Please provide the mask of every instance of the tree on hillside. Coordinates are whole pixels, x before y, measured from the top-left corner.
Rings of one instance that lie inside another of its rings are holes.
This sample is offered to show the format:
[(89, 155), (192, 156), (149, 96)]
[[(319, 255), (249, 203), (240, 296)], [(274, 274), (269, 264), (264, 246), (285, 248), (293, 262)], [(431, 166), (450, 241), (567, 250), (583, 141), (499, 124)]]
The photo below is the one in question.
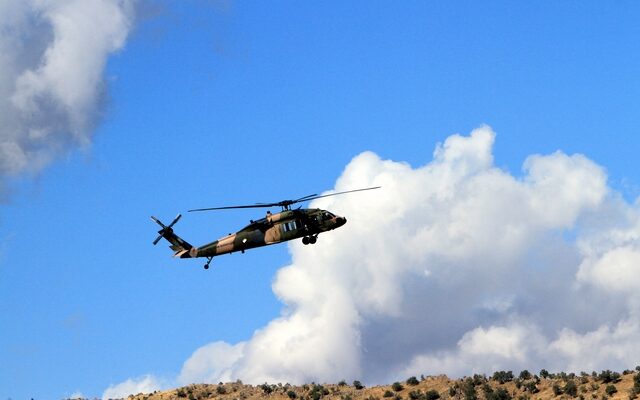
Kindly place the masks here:
[(619, 373), (610, 371), (611, 370), (603, 370), (598, 376), (598, 380), (601, 380), (603, 384), (604, 383), (616, 383), (620, 381), (621, 377)]
[(463, 382), (461, 386), (461, 390), (464, 397), (464, 400), (477, 400), (477, 395), (476, 391), (475, 386), (472, 379), (468, 378), (463, 381)]
[(527, 370), (526, 369), (522, 371), (521, 371), (519, 375), (519, 378), (523, 380), (527, 380), (532, 378), (532, 374)]
[(418, 385), (419, 383), (418, 379), (414, 376), (411, 377), (406, 380), (406, 382), (407, 384), (413, 386)]
[(573, 397), (577, 397), (577, 385), (576, 385), (574, 380), (568, 380), (564, 388), (563, 387), (563, 392)]
[(430, 390), (426, 392), (424, 397), (425, 399), (426, 400), (437, 400), (440, 398), (440, 394), (435, 390)]
[(400, 382), (394, 382), (391, 387), (395, 392), (399, 392), (403, 390), (404, 388)]
[(501, 384), (512, 381), (514, 377), (512, 371), (496, 371), (493, 376), (492, 379), (499, 382)]

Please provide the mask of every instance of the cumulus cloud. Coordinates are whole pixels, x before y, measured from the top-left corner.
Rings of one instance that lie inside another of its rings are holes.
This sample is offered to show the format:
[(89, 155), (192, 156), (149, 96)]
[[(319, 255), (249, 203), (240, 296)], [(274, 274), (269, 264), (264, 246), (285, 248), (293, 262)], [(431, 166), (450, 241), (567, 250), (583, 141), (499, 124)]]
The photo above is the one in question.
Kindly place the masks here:
[(494, 131), (484, 125), (467, 136), (453, 135), (437, 146), (429, 163), (415, 168), (405, 163), (382, 159), (372, 152), (361, 153), (348, 164), (334, 186), (337, 191), (380, 185), (379, 191), (317, 199), (311, 205), (349, 217), (346, 227), (321, 236), (314, 246), (290, 243), (291, 263), (278, 271), (272, 290), (284, 305), (281, 316), (256, 331), (249, 341), (233, 344), (218, 342), (200, 348), (185, 362), (178, 380), (182, 384), (241, 379), (246, 382), (335, 382), (342, 379), (360, 379), (370, 383), (388, 382), (412, 375), (445, 373), (456, 376), (506, 369), (586, 370), (635, 366), (639, 357), (640, 325), (637, 321), (640, 287), (640, 210), (609, 187), (604, 169), (583, 155), (568, 155), (560, 151), (547, 155), (532, 155), (524, 161), (522, 173), (515, 175), (493, 165)]
[(160, 384), (157, 378), (150, 375), (146, 375), (135, 379), (130, 379), (118, 384), (109, 386), (104, 392), (102, 396), (103, 399), (117, 399), (126, 398), (129, 394), (150, 393), (160, 389)]
[(94, 127), (101, 117), (106, 91), (103, 73), (107, 58), (110, 54), (122, 48), (133, 23), (133, 0), (27, 0), (23, 1), (7, 1), (0, 3), (0, 65), (0, 119), (2, 123), (0, 130), (0, 192), (8, 177), (37, 172), (57, 157), (65, 153), (70, 147), (88, 145)]
[(231, 380), (229, 367), (239, 360), (243, 356), (244, 342), (233, 346), (223, 342), (214, 342), (197, 349), (188, 360), (184, 363), (181, 374), (178, 378), (178, 381), (183, 382), (187, 381), (200, 382), (228, 381)]

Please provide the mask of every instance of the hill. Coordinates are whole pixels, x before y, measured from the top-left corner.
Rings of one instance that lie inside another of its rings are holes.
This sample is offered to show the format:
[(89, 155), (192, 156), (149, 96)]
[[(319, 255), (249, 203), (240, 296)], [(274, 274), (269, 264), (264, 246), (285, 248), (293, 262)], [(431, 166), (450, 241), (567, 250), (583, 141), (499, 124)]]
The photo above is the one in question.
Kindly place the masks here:
[(497, 371), (490, 377), (483, 375), (476, 375), (459, 379), (451, 379), (445, 376), (411, 377), (405, 381), (383, 386), (363, 387), (358, 380), (349, 385), (344, 381), (337, 384), (318, 384), (314, 383), (297, 386), (286, 384), (278, 384), (248, 385), (241, 382), (213, 384), (194, 384), (172, 390), (128, 396), (132, 400), (201, 400), (205, 399), (226, 400), (529, 400), (550, 399), (567, 400), (571, 399), (588, 400), (632, 400), (640, 397), (640, 367), (636, 367), (636, 371), (627, 370), (622, 373), (608, 371), (574, 374), (561, 373), (550, 374), (543, 369), (538, 376), (523, 370), (517, 377), (510, 371)]

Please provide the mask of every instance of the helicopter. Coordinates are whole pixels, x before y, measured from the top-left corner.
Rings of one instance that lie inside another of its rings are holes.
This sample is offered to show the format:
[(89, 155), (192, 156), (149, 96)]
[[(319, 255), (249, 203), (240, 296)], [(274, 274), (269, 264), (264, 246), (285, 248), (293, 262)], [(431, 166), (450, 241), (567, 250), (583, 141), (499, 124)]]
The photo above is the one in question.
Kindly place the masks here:
[(247, 250), (301, 238), (303, 245), (315, 244), (320, 233), (331, 231), (344, 225), (347, 221), (345, 217), (338, 216), (326, 210), (316, 209), (290, 208), (295, 204), (321, 198), (350, 193), (377, 189), (381, 186), (377, 186), (322, 195), (314, 194), (309, 195), (293, 200), (283, 200), (279, 202), (220, 207), (192, 209), (187, 212), (195, 212), (219, 210), (281, 207), (281, 211), (273, 215), (269, 209), (265, 217), (257, 220), (250, 220), (249, 224), (235, 233), (231, 234), (199, 247), (194, 246), (184, 240), (174, 233), (173, 227), (183, 215), (178, 214), (170, 224), (166, 225), (154, 216), (150, 216), (152, 220), (161, 226), (158, 237), (152, 242), (154, 246), (163, 238), (169, 242), (175, 258), (207, 258), (203, 268), (208, 270), (213, 257), (239, 251), (243, 253)]

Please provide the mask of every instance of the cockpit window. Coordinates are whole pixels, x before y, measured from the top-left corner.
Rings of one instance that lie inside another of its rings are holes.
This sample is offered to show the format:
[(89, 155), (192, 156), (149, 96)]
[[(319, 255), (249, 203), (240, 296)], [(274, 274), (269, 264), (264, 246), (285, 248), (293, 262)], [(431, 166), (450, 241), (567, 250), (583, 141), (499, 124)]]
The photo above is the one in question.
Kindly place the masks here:
[(317, 217), (319, 221), (324, 221), (329, 220), (335, 216), (331, 213), (326, 211), (324, 212), (323, 212)]

